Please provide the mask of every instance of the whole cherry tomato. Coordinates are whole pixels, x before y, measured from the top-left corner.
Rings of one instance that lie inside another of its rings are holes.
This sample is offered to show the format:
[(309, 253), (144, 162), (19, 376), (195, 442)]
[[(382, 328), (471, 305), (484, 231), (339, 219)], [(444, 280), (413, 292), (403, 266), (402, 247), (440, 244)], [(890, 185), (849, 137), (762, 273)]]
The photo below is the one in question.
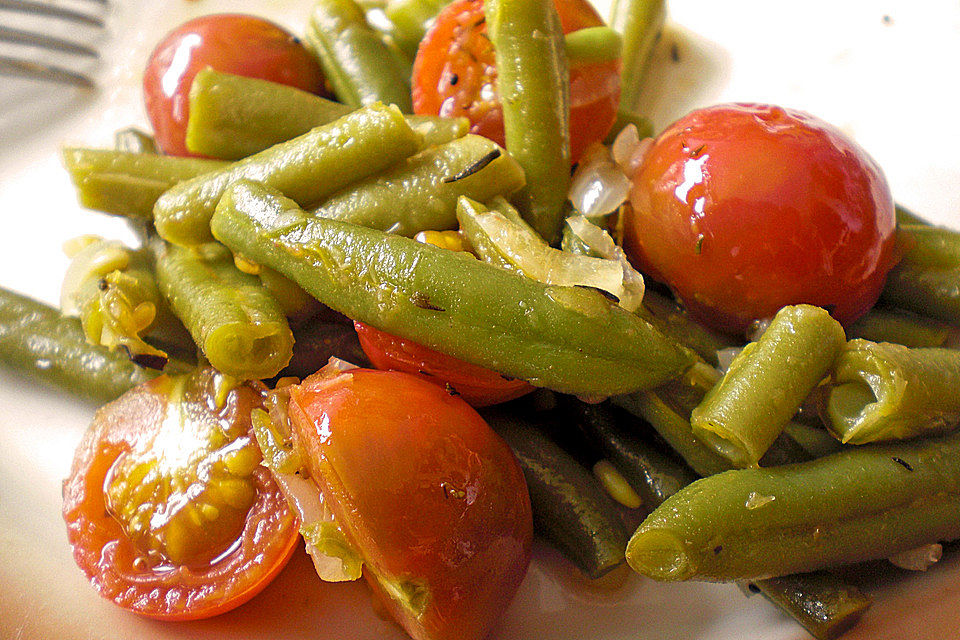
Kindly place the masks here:
[(307, 467), (343, 533), (363, 558), (365, 578), (394, 618), (417, 640), (479, 640), (502, 615), (524, 576), (530, 557), (532, 533), (531, 507), (524, 477), (509, 447), (467, 403), (419, 377), (400, 372), (354, 369), (333, 375), (322, 370), (291, 390), (289, 417)]
[[(471, 131), (504, 145), (502, 113), (496, 87), (497, 72), (494, 52), (486, 33), (482, 0), (456, 0), (442, 11), (420, 45), (413, 67), (413, 99), (415, 112), (419, 114), (467, 117), (472, 122)], [(589, 145), (604, 138), (615, 121), (620, 92), (619, 62), (610, 62), (578, 66), (570, 70), (570, 128), (572, 161), (576, 162)], [(565, 33), (589, 27), (601, 26), (603, 21), (591, 5), (584, 0), (554, 0)]]
[(324, 76), (317, 61), (294, 36), (275, 24), (257, 17), (238, 14), (219, 14), (200, 17), (184, 23), (162, 39), (151, 55), (144, 73), (143, 83), (147, 115), (153, 127), (158, 145), (164, 153), (179, 156), (192, 156), (184, 143), (189, 113), (189, 92), (194, 77), (202, 68), (211, 67), (222, 72), (277, 82), (319, 94), (324, 88)]
[(251, 430), (250, 410), (261, 405), (261, 394), (250, 385), (236, 387), (217, 403), (222, 379), (208, 368), (189, 376), (161, 376), (130, 391), (98, 411), (75, 456), (70, 476), (65, 483), (63, 512), (75, 560), (102, 596), (135, 613), (163, 620), (188, 620), (208, 617), (236, 608), (260, 592), (285, 565), (299, 541), (298, 522), (266, 469), (260, 466), (261, 454)]
[(742, 333), (754, 320), (772, 317), (780, 307), (790, 304), (808, 303), (827, 308), (840, 323), (853, 322), (876, 302), (887, 273), (896, 260), (894, 209), (890, 190), (880, 167), (857, 145), (832, 126), (805, 113), (775, 106), (755, 104), (725, 104), (698, 110), (677, 121), (657, 137), (634, 176), (624, 227), (624, 247), (637, 268), (668, 284), (693, 316), (717, 329)]
[(375, 367), (384, 370), (393, 370), (422, 375), (427, 380), (446, 388), (448, 386), (457, 392), (470, 406), (482, 407), (512, 400), (532, 391), (534, 387), (525, 381), (505, 377), (495, 371), (457, 359), (414, 342), (379, 330), (359, 322), (354, 322), (355, 328), (364, 352)]

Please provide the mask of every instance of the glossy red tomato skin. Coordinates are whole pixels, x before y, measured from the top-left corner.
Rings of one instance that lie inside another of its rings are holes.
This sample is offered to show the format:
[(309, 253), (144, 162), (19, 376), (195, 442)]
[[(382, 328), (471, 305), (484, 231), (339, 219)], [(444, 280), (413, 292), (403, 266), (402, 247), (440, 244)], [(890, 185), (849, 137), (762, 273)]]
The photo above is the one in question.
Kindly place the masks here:
[[(330, 378), (316, 374), (291, 392), (289, 414), (308, 461), (308, 468), (344, 532), (364, 556), (364, 575), (391, 614), (417, 640), (478, 640), (485, 636), (510, 602), (525, 573), (529, 561), (532, 535), (531, 507), (523, 475), (510, 449), (462, 399), (448, 394), (439, 387), (410, 374), (357, 368)], [(386, 579), (423, 588), (427, 607), (417, 617), (388, 595), (383, 586)]]
[[(63, 487), (63, 514), (75, 561), (101, 595), (123, 608), (149, 618), (168, 621), (184, 621), (208, 618), (240, 606), (262, 591), (283, 568), (299, 543), (298, 522), (265, 467), (256, 469), (252, 475), (257, 497), (249, 511), (243, 531), (235, 544), (206, 567), (163, 566), (153, 567), (143, 561), (142, 555), (108, 511), (105, 487), (108, 475), (119, 456), (133, 448), (138, 438), (149, 438), (148, 426), (162, 420), (166, 409), (166, 376), (161, 376), (130, 391), (101, 409), (78, 447), (70, 474)], [(245, 387), (229, 395), (221, 414), (229, 419), (259, 404), (259, 395)]]
[(450, 387), (473, 407), (485, 407), (515, 399), (533, 391), (534, 387), (525, 381), (505, 377), (495, 371), (457, 359), (409, 340), (384, 332), (359, 322), (354, 322), (355, 328), (364, 352), (373, 366), (382, 370), (394, 370), (423, 376), (427, 380), (445, 388)]
[[(457, 0), (443, 10), (422, 42), (414, 63), (413, 78), (413, 100), (415, 113), (428, 115), (465, 116), (471, 120), (471, 131), (504, 145), (502, 113), (496, 92), (496, 68), (494, 51), (486, 35), (482, 0)], [(620, 92), (619, 61), (575, 67), (570, 72), (570, 125), (572, 162), (576, 162), (590, 144), (604, 139), (615, 121)], [(603, 21), (592, 6), (583, 0), (554, 0), (565, 33), (584, 28), (603, 25)]]
[(194, 77), (202, 68), (211, 67), (222, 72), (277, 82), (315, 93), (323, 92), (324, 78), (320, 65), (295, 37), (280, 27), (262, 18), (240, 14), (217, 14), (197, 18), (180, 25), (161, 40), (149, 58), (143, 82), (146, 109), (160, 149), (168, 155), (193, 156), (186, 147), (185, 136), (189, 113), (189, 90)]
[(886, 179), (876, 162), (838, 129), (806, 113), (769, 105), (751, 104), (725, 104), (698, 110), (680, 119), (657, 137), (634, 177), (624, 228), (624, 248), (637, 267), (671, 287), (693, 316), (718, 329), (742, 333), (754, 320), (772, 317), (780, 307), (790, 304), (809, 303), (827, 308), (840, 323), (856, 320), (876, 302), (888, 271), (896, 261), (894, 203)]

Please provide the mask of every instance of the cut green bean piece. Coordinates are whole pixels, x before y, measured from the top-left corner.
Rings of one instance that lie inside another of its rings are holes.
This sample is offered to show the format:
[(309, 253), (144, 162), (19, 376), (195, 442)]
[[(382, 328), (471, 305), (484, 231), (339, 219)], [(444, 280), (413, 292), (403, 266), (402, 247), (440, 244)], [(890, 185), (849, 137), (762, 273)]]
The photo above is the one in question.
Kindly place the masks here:
[(913, 349), (891, 343), (874, 343), (860, 339), (850, 341), (836, 362), (833, 375), (822, 411), (824, 420), (835, 435), (845, 443), (858, 444), (894, 439), (903, 439), (953, 428), (960, 419), (960, 351), (939, 348)]
[(502, 106), (506, 147), (524, 169), (528, 184), (513, 200), (523, 216), (548, 243), (553, 244), (559, 239), (568, 187), (570, 166), (569, 115), (569, 76), (560, 21), (552, 0), (487, 0), (484, 4), (488, 32), (495, 49), (498, 73), (498, 89)]
[(61, 291), (61, 310), (64, 315), (79, 317), (88, 340), (112, 350), (121, 347), (132, 360), (141, 366), (162, 370), (167, 362), (167, 354), (144, 341), (143, 336), (154, 324), (163, 308), (161, 297), (149, 258), (144, 251), (135, 251), (116, 241), (109, 241), (93, 236), (86, 236), (69, 242), (71, 262), (66, 271)]
[(80, 206), (106, 213), (148, 221), (152, 220), (154, 204), (161, 194), (178, 183), (226, 166), (226, 163), (214, 160), (165, 156), (151, 153), (133, 153), (122, 151), (79, 148), (67, 148), (62, 151), (64, 164), (77, 190)]
[(520, 417), (502, 412), (491, 412), (484, 415), (493, 429), (507, 441), (516, 456), (525, 477), (532, 505), (535, 531), (558, 547), (583, 573), (592, 578), (598, 578), (623, 564), (628, 536), (615, 504), (605, 492), (591, 472), (558, 446), (533, 424)]
[(639, 99), (642, 82), (646, 72), (653, 47), (663, 27), (666, 17), (666, 0), (614, 0), (612, 11), (611, 25), (623, 35), (621, 75), (623, 79), (620, 102), (621, 108), (628, 111), (634, 109)]
[(809, 305), (786, 306), (779, 311), (758, 341), (748, 344), (732, 362), (726, 374), (691, 414), (691, 425), (695, 434), (740, 468), (756, 465), (809, 394), (826, 376), (846, 342), (843, 328), (823, 309)]
[(915, 225), (926, 225), (930, 224), (926, 220), (900, 204), (895, 204), (895, 212), (897, 223), (900, 225), (910, 224)]
[(563, 39), (569, 67), (584, 65), (612, 62), (620, 59), (622, 43), (620, 36), (615, 30), (607, 26), (596, 26), (582, 29), (568, 33)]
[(760, 580), (753, 582), (763, 595), (794, 617), (816, 640), (835, 640), (853, 627), (872, 604), (871, 599), (854, 586), (844, 583), (828, 572), (813, 572)]
[(225, 189), (232, 183), (242, 179), (258, 180), (279, 190), (303, 206), (312, 205), (349, 184), (384, 170), (418, 151), (422, 143), (421, 137), (409, 127), (401, 113), (395, 107), (376, 104), (363, 108), (287, 142), (275, 146), (218, 170), (176, 185), (159, 198), (154, 209), (154, 220), (158, 233), (166, 240), (179, 245), (198, 245), (212, 240), (209, 223), (215, 207)]
[(420, 43), (429, 27), (444, 6), (448, 5), (450, 0), (390, 0), (385, 7), (385, 14), (395, 28), (392, 34), (400, 48), (412, 58), (416, 55)]
[(338, 99), (354, 108), (379, 102), (396, 105), (403, 113), (412, 113), (409, 63), (404, 64), (401, 52), (393, 50), (380, 34), (368, 24), (362, 8), (353, 0), (320, 0), (313, 5), (306, 33), (306, 44), (316, 55)]
[(951, 335), (952, 328), (945, 323), (911, 313), (894, 309), (874, 308), (846, 329), (849, 338), (859, 338), (875, 342), (890, 342), (914, 348), (943, 346)]
[(317, 215), (410, 237), (421, 231), (457, 228), (457, 201), (462, 196), (483, 200), (514, 192), (524, 184), (524, 177), (519, 165), (494, 142), (476, 135), (469, 135), (450, 142), (426, 149), (383, 172), (351, 185), (327, 199), (313, 212)]
[(644, 295), (643, 304), (639, 313), (668, 335), (697, 352), (704, 360), (714, 366), (718, 366), (718, 351), (734, 346), (738, 343), (732, 338), (702, 325), (690, 318), (673, 300), (652, 290), (647, 290)]
[[(194, 153), (226, 160), (238, 160), (306, 133), (314, 128), (331, 122), (352, 112), (353, 108), (289, 86), (264, 80), (223, 73), (208, 67), (198, 73), (191, 86), (189, 119), (186, 136), (187, 147)], [(440, 144), (464, 136), (470, 128), (467, 118), (443, 118), (436, 116), (407, 116), (407, 123), (424, 137), (424, 147)]]
[(947, 229), (920, 224), (901, 224), (898, 231), (904, 255), (900, 263), (889, 272), (881, 297), (883, 303), (956, 325), (960, 324), (960, 233)]
[(113, 400), (129, 389), (156, 376), (159, 372), (139, 367), (120, 351), (111, 351), (105, 347), (88, 343), (79, 319), (63, 316), (54, 308), (11, 291), (0, 289), (0, 361), (21, 373), (94, 401), (105, 402)]
[(129, 127), (116, 132), (114, 138), (114, 147), (116, 150), (130, 153), (146, 153), (155, 154), (159, 153), (155, 140), (151, 135), (139, 129), (133, 127)]
[(623, 475), (640, 496), (644, 505), (654, 508), (685, 486), (698, 479), (695, 473), (688, 467), (660, 451), (640, 436), (647, 425), (638, 424), (635, 417), (616, 407), (606, 404), (589, 404), (570, 399), (567, 406), (576, 424), (589, 440)]
[(545, 387), (568, 392), (600, 395), (654, 386), (681, 373), (692, 361), (693, 356), (637, 317), (620, 309), (595, 291), (568, 287), (551, 287), (483, 263), (462, 252), (454, 252), (395, 235), (306, 214), (290, 200), (253, 183), (245, 182), (234, 185), (223, 197), (213, 221), (214, 235), (237, 253), (284, 273), (323, 303), (346, 316), (451, 355)]
[(960, 434), (949, 437), (882, 446), (876, 445), (853, 448), (809, 462), (773, 468), (736, 470), (699, 480), (673, 496), (650, 515), (635, 532), (627, 548), (627, 560), (637, 572), (658, 580), (740, 580), (812, 571), (848, 563), (885, 558), (920, 545), (960, 538)]
[(242, 379), (260, 379), (275, 376), (289, 361), (292, 355), (293, 337), (282, 310), (257, 277), (240, 271), (235, 267), (232, 254), (223, 247), (213, 243), (195, 248), (184, 248), (157, 242), (155, 246), (160, 289), (174, 311), (181, 319), (212, 366), (225, 374)]

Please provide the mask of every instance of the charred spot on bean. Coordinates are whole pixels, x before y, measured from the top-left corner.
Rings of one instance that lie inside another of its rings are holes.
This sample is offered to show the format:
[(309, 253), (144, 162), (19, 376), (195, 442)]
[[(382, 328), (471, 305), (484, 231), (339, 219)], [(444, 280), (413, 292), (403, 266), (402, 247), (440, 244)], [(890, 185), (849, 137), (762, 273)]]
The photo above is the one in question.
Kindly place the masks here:
[(901, 458), (897, 457), (893, 457), (892, 460), (903, 467), (908, 471), (913, 471), (912, 466), (907, 462)]
[(415, 307), (422, 309), (442, 312), (446, 309), (435, 305), (430, 301), (428, 297), (421, 293), (415, 293), (411, 300)]
[(446, 178), (442, 181), (446, 184), (455, 182), (466, 178), (480, 171), (493, 161), (501, 156), (501, 151), (498, 149), (494, 149), (476, 162), (458, 174), (452, 177)]
[(719, 555), (723, 550), (723, 546), (721, 545), (716, 545), (718, 546), (714, 547), (713, 551), (715, 555)]

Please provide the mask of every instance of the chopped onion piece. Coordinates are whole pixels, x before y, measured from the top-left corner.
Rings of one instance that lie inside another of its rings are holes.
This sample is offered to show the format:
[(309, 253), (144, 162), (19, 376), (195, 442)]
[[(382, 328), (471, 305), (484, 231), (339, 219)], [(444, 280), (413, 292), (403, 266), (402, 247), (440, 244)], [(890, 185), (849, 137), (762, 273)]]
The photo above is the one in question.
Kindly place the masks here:
[(717, 351), (718, 368), (724, 373), (727, 372), (732, 362), (742, 350), (742, 347), (727, 347)]
[(942, 545), (935, 543), (918, 547), (901, 553), (891, 557), (889, 560), (894, 565), (907, 570), (918, 571), (924, 571), (939, 561), (942, 556)]
[(616, 263), (620, 265), (622, 283), (621, 285), (620, 306), (630, 311), (637, 310), (643, 298), (645, 287), (642, 275), (632, 266), (621, 247), (617, 245), (609, 234), (583, 216), (572, 216), (566, 219), (566, 223), (574, 234), (589, 247), (591, 251), (605, 259)]
[(569, 196), (574, 208), (587, 218), (603, 217), (617, 210), (628, 198), (631, 182), (613, 160), (608, 149), (601, 145), (595, 145), (589, 149), (585, 156), (580, 162), (572, 178)]

